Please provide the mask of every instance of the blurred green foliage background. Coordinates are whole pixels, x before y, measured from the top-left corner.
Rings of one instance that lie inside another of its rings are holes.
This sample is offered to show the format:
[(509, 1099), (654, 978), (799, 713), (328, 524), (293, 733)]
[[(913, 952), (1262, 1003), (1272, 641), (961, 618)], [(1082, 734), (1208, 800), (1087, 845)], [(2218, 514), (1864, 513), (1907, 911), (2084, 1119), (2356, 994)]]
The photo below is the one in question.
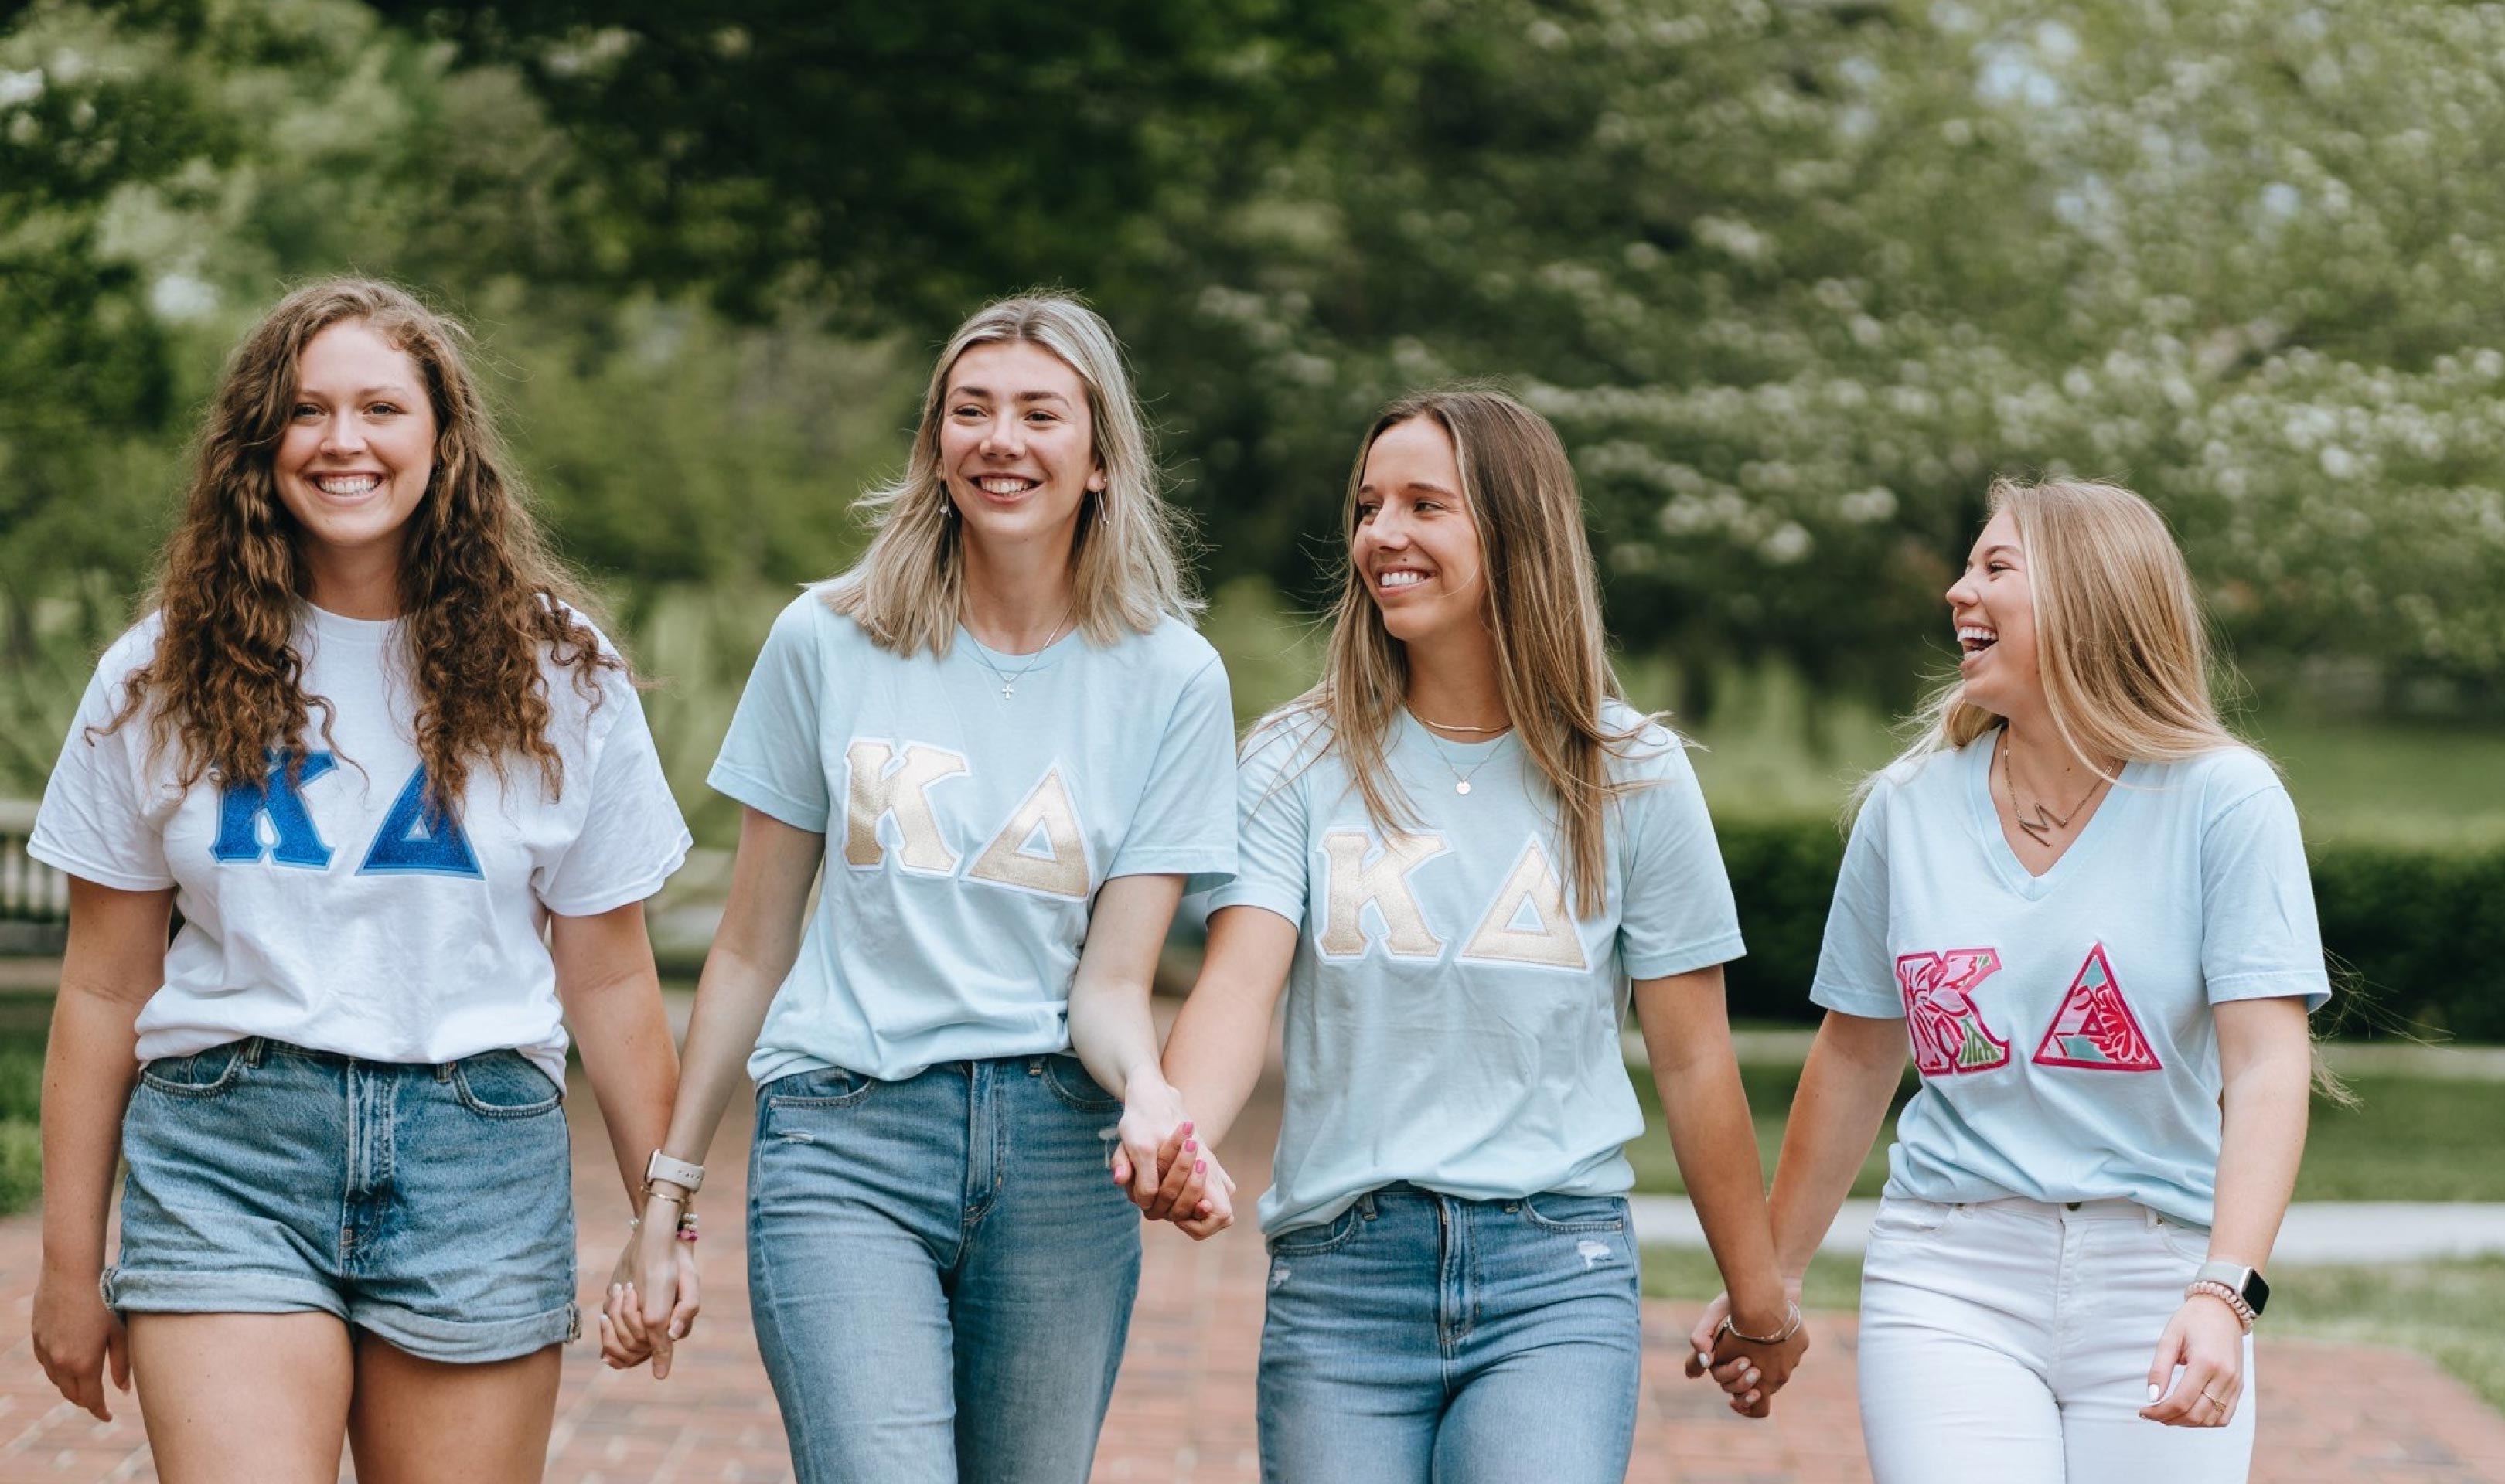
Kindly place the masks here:
[(1180, 500), (1200, 516), (1217, 637), (1248, 713), (1304, 682), (1316, 649), (1298, 615), (1332, 587), (1345, 466), (1372, 407), (1420, 382), (1497, 377), (1556, 419), (1576, 455), (1629, 678), (1713, 746), (1701, 765), (1719, 809), (1750, 814), (1824, 813), (1949, 647), (1939, 598), (1994, 472), (2073, 471), (2125, 479), (2157, 500), (2178, 530), (2251, 691), (2236, 704), (2289, 768), (2310, 819), (2338, 833), (2446, 842), (2505, 839), (2505, 8), (2422, 0), (1107, 0), (1087, 8), (830, 1), (38, 0), (0, 7), (0, 794), (38, 790), (96, 649), (130, 616), (184, 471), (184, 443), (228, 345), (291, 282), (343, 268), (400, 277), (468, 319), (550, 526), (615, 603), (699, 834), (726, 844), (729, 818), (697, 783), (773, 606), (858, 549), (849, 499), (898, 461), (931, 345), (984, 297), (1041, 283), (1086, 292), (1132, 346)]

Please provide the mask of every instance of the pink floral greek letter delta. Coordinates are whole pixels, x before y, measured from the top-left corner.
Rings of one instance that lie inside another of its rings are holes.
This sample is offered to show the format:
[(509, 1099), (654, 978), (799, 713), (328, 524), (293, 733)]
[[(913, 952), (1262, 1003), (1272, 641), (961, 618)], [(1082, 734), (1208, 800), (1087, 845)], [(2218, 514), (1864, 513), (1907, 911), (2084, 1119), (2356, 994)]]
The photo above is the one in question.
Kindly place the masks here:
[(2161, 1072), (2162, 1064), (2136, 1020), (2112, 971), (2104, 948), (2095, 944), (2066, 993), (2032, 1059), (2038, 1065), (2128, 1072)]
[(1918, 1070), (1926, 1078), (1988, 1071), (2007, 1064), (2012, 1054), (2009, 1043), (1991, 1034), (1973, 998), (1982, 983), (2002, 968), (2001, 957), (1995, 949), (1981, 948), (1901, 955), (1894, 966), (1906, 1007), (1907, 1029)]

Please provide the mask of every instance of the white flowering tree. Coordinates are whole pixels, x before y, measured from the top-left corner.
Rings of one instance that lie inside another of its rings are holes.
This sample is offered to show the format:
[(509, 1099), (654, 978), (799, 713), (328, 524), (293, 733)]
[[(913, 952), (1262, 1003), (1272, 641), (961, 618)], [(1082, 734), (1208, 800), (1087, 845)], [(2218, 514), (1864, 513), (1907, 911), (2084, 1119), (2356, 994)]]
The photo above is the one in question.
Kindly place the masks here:
[(2091, 0), (1899, 5), (1458, 0), (1427, 7), (1369, 138), (1337, 141), (1228, 222), (1237, 259), (1202, 295), (1189, 332), (1225, 342), (1183, 397), (1222, 543), (1328, 527), (1362, 411), (1388, 391), (1450, 374), (1507, 378), (1560, 424), (1578, 458), (1625, 641), (1689, 657), (1780, 653), (1820, 677), (1903, 676), (1915, 636), (1946, 638), (1938, 603), (1994, 472), (2069, 471), (2129, 481), (2168, 511), (2245, 664), (2271, 681), (2338, 674), (2370, 687), (2494, 698), (2505, 675), (2505, 9), (2400, 0)]

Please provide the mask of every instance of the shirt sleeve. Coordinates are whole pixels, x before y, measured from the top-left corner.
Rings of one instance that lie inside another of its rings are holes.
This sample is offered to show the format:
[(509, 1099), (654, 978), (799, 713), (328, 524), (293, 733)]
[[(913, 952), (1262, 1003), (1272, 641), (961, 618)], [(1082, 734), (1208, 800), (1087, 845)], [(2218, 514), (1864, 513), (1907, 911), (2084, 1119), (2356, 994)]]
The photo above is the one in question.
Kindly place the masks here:
[(2330, 989), (2308, 866), (2294, 805), (2284, 788), (2275, 781), (2220, 811), (2205, 828), (2201, 856), (2203, 906), (2202, 964), (2209, 1003), (2278, 996), (2302, 996), (2310, 1013), (2329, 1001)]
[(1315, 744), (1311, 727), (1278, 723), (1257, 729), (1246, 742), (1238, 767), (1234, 805), (1237, 828), (1237, 874), (1208, 897), (1209, 912), (1239, 905), (1263, 908), (1301, 927), (1309, 899), (1310, 844), (1305, 771), (1319, 763), (1309, 754)]
[(1868, 798), (1853, 824), (1832, 900), (1810, 999), (1821, 1008), (1872, 1018), (1902, 1018), (1905, 1012), (1888, 950), (1887, 932), (1889, 915), (1887, 842), (1890, 786), (1883, 782)]
[(820, 594), (804, 593), (779, 614), (753, 668), (707, 782), (716, 790), (797, 829), (825, 835), (830, 820), (829, 787), (820, 746), (820, 698), (824, 677), (818, 638)]
[(26, 849), (29, 856), (78, 878), (121, 890), (159, 890), (175, 884), (164, 847), (162, 813), (150, 811), (145, 777), (151, 736), (146, 714), (135, 714), (117, 729), (106, 732), (127, 694), (124, 685), (107, 674), (125, 675), (132, 667), (118, 644), (88, 686), (47, 785)]
[(685, 860), (691, 839), (669, 788), (639, 698), (621, 674), (607, 671), (603, 675), (604, 694), (598, 714), (608, 716), (605, 732), (596, 737), (585, 767), (589, 791), (582, 828), (563, 852), (538, 873), (533, 885), (547, 910), (565, 915), (592, 915), (652, 897)]
[(1702, 791), (1682, 743), (1656, 728), (1643, 734), (1646, 745), (1660, 748), (1645, 759), (1642, 771), (1649, 780), (1621, 797), (1625, 885), (1618, 936), (1622, 962), (1630, 979), (1644, 980), (1690, 972), (1741, 957), (1745, 949), (1733, 894)]
[(1234, 771), (1232, 702), (1222, 662), (1213, 654), (1182, 689), (1158, 743), (1145, 789), (1107, 876), (1180, 874), (1213, 880), (1231, 875), (1236, 867), (1236, 833), (1231, 795)]

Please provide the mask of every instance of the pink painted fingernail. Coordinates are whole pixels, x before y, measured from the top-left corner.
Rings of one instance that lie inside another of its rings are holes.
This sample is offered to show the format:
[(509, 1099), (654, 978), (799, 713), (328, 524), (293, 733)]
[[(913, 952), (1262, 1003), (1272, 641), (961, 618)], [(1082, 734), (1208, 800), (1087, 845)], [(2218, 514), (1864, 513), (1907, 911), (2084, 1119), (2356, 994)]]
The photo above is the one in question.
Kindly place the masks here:
[(1185, 1153), (1196, 1151), (1196, 1141), (1192, 1139), (1186, 1139), (1182, 1147)]
[(1196, 1160), (1194, 1168), (1196, 1174), (1205, 1173), (1207, 1168), (1205, 1160)]

